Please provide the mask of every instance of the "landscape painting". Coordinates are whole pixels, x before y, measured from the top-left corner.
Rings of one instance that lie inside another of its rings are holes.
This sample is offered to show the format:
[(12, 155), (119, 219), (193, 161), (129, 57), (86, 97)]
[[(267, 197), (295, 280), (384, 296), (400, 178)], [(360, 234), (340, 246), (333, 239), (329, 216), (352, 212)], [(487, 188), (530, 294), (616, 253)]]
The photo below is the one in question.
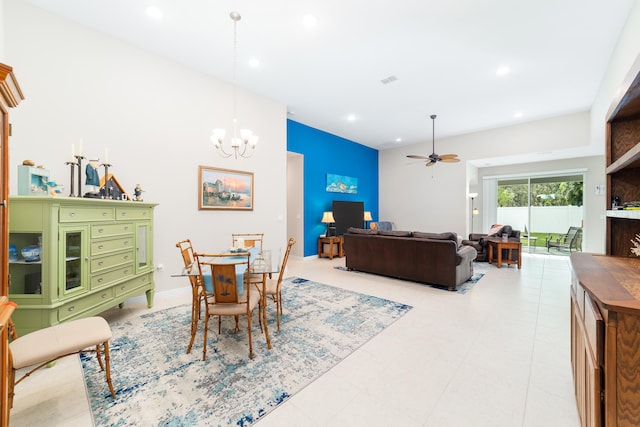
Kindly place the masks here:
[(253, 210), (253, 173), (234, 170), (216, 168), (199, 165), (199, 197), (199, 210)]

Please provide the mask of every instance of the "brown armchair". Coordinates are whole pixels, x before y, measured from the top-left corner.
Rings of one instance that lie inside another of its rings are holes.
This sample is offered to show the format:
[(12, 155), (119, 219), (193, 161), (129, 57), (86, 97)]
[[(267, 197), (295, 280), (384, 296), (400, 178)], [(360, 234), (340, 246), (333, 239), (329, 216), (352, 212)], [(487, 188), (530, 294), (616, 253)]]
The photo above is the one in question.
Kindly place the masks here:
[[(475, 261), (488, 262), (488, 248), (487, 237), (492, 237), (501, 238), (503, 233), (507, 233), (509, 241), (520, 241), (520, 230), (515, 230), (509, 225), (504, 225), (495, 232), (490, 234), (474, 233), (470, 233), (468, 240), (462, 240), (461, 244), (474, 247), (478, 253)], [(517, 254), (513, 260), (517, 259)], [(495, 224), (492, 229), (497, 226)]]

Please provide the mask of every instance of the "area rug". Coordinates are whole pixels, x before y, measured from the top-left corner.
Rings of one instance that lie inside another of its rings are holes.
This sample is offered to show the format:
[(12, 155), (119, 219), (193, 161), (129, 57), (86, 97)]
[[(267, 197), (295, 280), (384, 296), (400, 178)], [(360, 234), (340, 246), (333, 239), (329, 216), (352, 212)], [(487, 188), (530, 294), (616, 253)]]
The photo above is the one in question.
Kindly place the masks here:
[(246, 327), (233, 333), (234, 318), (223, 319), (221, 335), (217, 335), (217, 320), (211, 320), (207, 350), (207, 360), (202, 362), (203, 326), (201, 321), (192, 353), (186, 354), (190, 333), (190, 305), (184, 305), (143, 315), (130, 320), (112, 324), (113, 337), (110, 343), (112, 377), (117, 396), (115, 402), (111, 397), (102, 372), (95, 358), (90, 355), (81, 358), (95, 426), (249, 426), (267, 414), (288, 398), (316, 379), (410, 310), (411, 306), (298, 278), (288, 278), (283, 284), (284, 313), (281, 319), (281, 332), (276, 331), (274, 302), (268, 304), (269, 325), (272, 349), (268, 350), (256, 318), (253, 323), (254, 359), (249, 359)]
[[(476, 271), (471, 278), (457, 287), (455, 293), (462, 294), (467, 293), (483, 276), (484, 278), (484, 273), (478, 272)], [(336, 266), (333, 268), (340, 270), (363, 274), (374, 274), (372, 273), (368, 273), (355, 270), (350, 270), (343, 266)], [(428, 286), (434, 289), (443, 290), (448, 291), (448, 288), (444, 286), (435, 285), (424, 283), (424, 285)], [(397, 280), (402, 280), (401, 278)]]

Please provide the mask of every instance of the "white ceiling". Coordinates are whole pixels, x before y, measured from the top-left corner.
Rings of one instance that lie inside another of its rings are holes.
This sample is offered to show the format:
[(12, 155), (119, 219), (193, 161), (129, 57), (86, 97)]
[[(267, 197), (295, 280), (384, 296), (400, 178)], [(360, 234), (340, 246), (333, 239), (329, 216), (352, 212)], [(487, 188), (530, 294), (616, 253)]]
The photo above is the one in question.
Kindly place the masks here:
[[(395, 140), (400, 136), (404, 145), (431, 141), (431, 114), (437, 114), (435, 139), (590, 109), (622, 27), (635, 0), (480, 0), (234, 0), (27, 0), (32, 4), (222, 79), (233, 82), (233, 23), (228, 14), (233, 10), (239, 11), (237, 85), (287, 105), (291, 119), (377, 149), (399, 147)], [(163, 21), (153, 21), (145, 13), (145, 7), (152, 4), (163, 10)], [(301, 21), (308, 13), (318, 18), (315, 28), (306, 28)], [(513, 70), (506, 76), (498, 77), (495, 70), (504, 64)], [(257, 68), (247, 66), (249, 58), (258, 58), (262, 64)], [(385, 85), (381, 80), (394, 75), (398, 80)], [(351, 113), (357, 118), (350, 123), (346, 118)], [(513, 118), (516, 112), (522, 113), (522, 118)]]

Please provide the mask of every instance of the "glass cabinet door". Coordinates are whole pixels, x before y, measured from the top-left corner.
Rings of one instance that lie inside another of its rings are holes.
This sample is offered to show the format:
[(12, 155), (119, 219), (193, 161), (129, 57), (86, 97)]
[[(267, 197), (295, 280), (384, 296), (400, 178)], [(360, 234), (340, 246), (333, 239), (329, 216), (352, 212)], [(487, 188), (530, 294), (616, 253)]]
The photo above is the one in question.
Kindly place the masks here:
[(146, 223), (140, 223), (136, 225), (136, 270), (139, 272), (150, 268), (151, 264), (149, 243), (150, 245), (150, 224)]
[(85, 254), (89, 252), (84, 240), (87, 234), (86, 228), (74, 228), (72, 229), (65, 229), (61, 230), (61, 244), (62, 242), (61, 252), (64, 256), (60, 259), (61, 264), (60, 268), (61, 276), (60, 282), (61, 286), (60, 290), (62, 296), (74, 294), (87, 288)]
[(25, 295), (42, 295), (42, 260), (41, 256), (42, 242), (42, 235), (39, 233), (10, 233), (9, 238), (9, 251), (8, 255), (9, 265), (9, 294), (14, 295), (22, 294)]

